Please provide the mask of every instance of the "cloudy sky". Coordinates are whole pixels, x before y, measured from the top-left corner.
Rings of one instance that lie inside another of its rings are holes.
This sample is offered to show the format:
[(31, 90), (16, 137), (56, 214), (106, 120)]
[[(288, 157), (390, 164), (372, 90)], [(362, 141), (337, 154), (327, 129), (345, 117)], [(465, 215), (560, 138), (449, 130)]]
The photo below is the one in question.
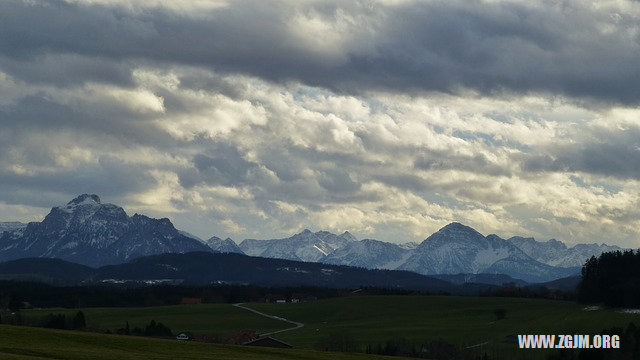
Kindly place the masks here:
[(178, 227), (203, 237), (266, 238), (289, 235), (302, 229), (342, 231), (393, 242), (420, 241), (451, 221), (461, 221), (486, 234), (534, 236), (539, 239), (557, 238), (568, 243), (599, 242), (640, 247), (640, 2), (617, 0), (479, 1), (473, 0), (251, 1), (237, 0), (1, 0), (0, 13), (0, 220), (40, 221), (53, 205), (63, 204), (80, 193), (95, 193), (129, 211), (170, 218)]

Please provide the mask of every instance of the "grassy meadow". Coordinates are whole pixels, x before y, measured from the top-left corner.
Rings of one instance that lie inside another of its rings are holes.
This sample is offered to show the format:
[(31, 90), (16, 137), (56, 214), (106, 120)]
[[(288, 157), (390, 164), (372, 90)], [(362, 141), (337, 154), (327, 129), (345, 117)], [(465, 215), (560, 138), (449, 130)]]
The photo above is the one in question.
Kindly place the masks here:
[[(253, 303), (245, 305), (261, 312), (304, 323), (302, 328), (277, 334), (275, 337), (302, 349), (318, 349), (323, 340), (338, 335), (353, 339), (363, 349), (368, 345), (382, 344), (389, 339), (404, 338), (419, 345), (424, 340), (441, 339), (460, 348), (470, 347), (479, 354), (484, 352), (500, 358), (529, 359), (544, 359), (548, 352), (544, 350), (518, 350), (516, 334), (583, 334), (596, 333), (606, 328), (625, 327), (630, 321), (640, 325), (640, 315), (623, 313), (617, 310), (605, 309), (586, 311), (583, 306), (574, 302), (536, 299), (442, 296), (357, 296), (297, 303), (275, 304)], [(228, 304), (204, 304), (138, 308), (82, 308), (89, 328), (114, 329), (123, 326), (128, 320), (131, 327), (143, 326), (153, 319), (168, 326), (175, 332), (186, 330), (206, 334), (222, 334), (237, 330), (252, 329), (262, 333), (290, 327), (290, 324), (261, 316)], [(70, 317), (78, 310), (44, 309), (24, 311), (25, 316), (38, 316), (50, 313), (67, 313)], [(500, 309), (504, 317), (499, 320), (496, 311)]]
[[(488, 343), (475, 349), (505, 358), (544, 358), (544, 350), (518, 350), (513, 335), (522, 334), (582, 334), (595, 333), (610, 327), (625, 327), (631, 320), (640, 326), (640, 314), (627, 314), (612, 310), (585, 311), (584, 306), (573, 302), (535, 299), (476, 297), (434, 296), (366, 296), (340, 298), (296, 304), (248, 304), (252, 308), (267, 313), (302, 322), (306, 325), (299, 330), (278, 334), (279, 338), (301, 348), (314, 348), (320, 339), (326, 338), (331, 333), (345, 334), (356, 339), (361, 344), (371, 344), (401, 337), (418, 342), (428, 339), (441, 338), (454, 345), (465, 347), (483, 343)], [(505, 318), (498, 320), (495, 313), (497, 309), (504, 309)]]
[(180, 359), (184, 360), (199, 359), (252, 360), (330, 360), (389, 359), (399, 359), (394, 357), (367, 356), (363, 354), (353, 354), (331, 353), (292, 349), (273, 349), (244, 346), (221, 345), (158, 339), (130, 336), (108, 335), (83, 332), (56, 330), (4, 325), (0, 325), (0, 358), (22, 360), (32, 359), (105, 360), (139, 360), (156, 359), (169, 360)]
[[(197, 334), (224, 335), (237, 330), (254, 330), (263, 333), (291, 327), (288, 323), (267, 318), (233, 306), (228, 304), (201, 304), (197, 305), (185, 305), (131, 308), (82, 308), (86, 320), (87, 328), (94, 329), (113, 330), (124, 327), (127, 321), (131, 329), (135, 327), (144, 328), (152, 320), (163, 323), (175, 333), (182, 331), (190, 331)], [(52, 313), (56, 314), (63, 313), (69, 318), (74, 316), (79, 309), (45, 309), (39, 310), (33, 309), (31, 310), (23, 310), (23, 317), (28, 318), (39, 317)]]

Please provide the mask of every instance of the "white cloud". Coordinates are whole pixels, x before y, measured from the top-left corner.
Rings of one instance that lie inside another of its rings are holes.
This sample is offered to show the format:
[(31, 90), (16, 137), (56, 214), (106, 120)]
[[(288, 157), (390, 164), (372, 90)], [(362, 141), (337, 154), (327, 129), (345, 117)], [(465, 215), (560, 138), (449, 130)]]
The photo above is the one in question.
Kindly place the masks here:
[[(322, 1), (259, 3), (210, 1), (185, 2), (80, 0), (61, 5), (55, 2), (33, 3), (33, 12), (46, 5), (62, 19), (68, 12), (87, 15), (103, 28), (96, 34), (82, 23), (67, 22), (92, 41), (56, 36), (48, 47), (39, 47), (39, 28), (26, 34), (23, 45), (0, 43), (0, 149), (0, 197), (0, 213), (28, 220), (78, 191), (99, 193), (130, 210), (170, 217), (200, 236), (279, 237), (303, 227), (344, 231), (392, 241), (420, 240), (450, 221), (462, 221), (486, 233), (556, 237), (569, 242), (602, 241), (637, 247), (640, 219), (639, 111), (636, 103), (637, 83), (629, 82), (637, 68), (638, 4), (618, 1), (592, 3), (565, 1), (553, 6), (510, 1), (472, 3), (395, 1), (344, 3)], [(441, 36), (462, 20), (468, 24), (444, 43)], [(228, 21), (230, 15), (248, 17), (243, 25)], [(531, 20), (513, 25), (518, 14), (527, 14)], [(1, 6), (10, 11), (21, 3), (14, 1)], [(578, 24), (579, 19), (593, 19), (593, 23)], [(25, 61), (13, 59), (20, 50)]]

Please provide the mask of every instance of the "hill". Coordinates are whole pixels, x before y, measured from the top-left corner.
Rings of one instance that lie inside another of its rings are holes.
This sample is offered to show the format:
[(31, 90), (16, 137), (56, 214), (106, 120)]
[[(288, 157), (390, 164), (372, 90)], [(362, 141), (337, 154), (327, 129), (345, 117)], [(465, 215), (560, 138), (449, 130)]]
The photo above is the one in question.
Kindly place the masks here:
[(308, 286), (338, 288), (377, 287), (381, 288), (417, 290), (435, 292), (445, 291), (462, 292), (467, 290), (455, 286), (445, 281), (407, 271), (379, 270), (277, 259), (254, 257), (233, 253), (192, 252), (183, 254), (164, 254), (138, 258), (124, 264), (110, 265), (94, 269), (57, 259), (34, 258), (14, 260), (0, 264), (0, 275), (30, 274), (45, 277), (54, 277), (60, 282), (89, 284), (94, 283), (121, 283), (126, 282), (148, 284), (163, 282), (179, 283), (187, 285), (232, 284), (246, 284), (281, 287), (290, 286)]
[(58, 259), (42, 258), (24, 258), (0, 263), (0, 275), (5, 278), (24, 279), (32, 278), (44, 280), (48, 282), (68, 284), (76, 284), (81, 282), (93, 275), (95, 269), (82, 265)]
[(341, 288), (354, 288), (365, 286), (400, 289), (412, 289), (428, 291), (438, 291), (451, 290), (451, 284), (445, 281), (406, 271), (379, 270), (269, 258), (255, 257), (232, 253), (219, 253), (195, 252), (184, 254), (165, 254), (139, 258), (125, 264), (106, 266), (98, 269), (90, 280), (94, 282), (115, 281), (147, 281), (163, 279), (179, 280), (191, 284), (204, 284), (221, 283), (240, 284), (244, 283), (265, 286), (311, 286)]

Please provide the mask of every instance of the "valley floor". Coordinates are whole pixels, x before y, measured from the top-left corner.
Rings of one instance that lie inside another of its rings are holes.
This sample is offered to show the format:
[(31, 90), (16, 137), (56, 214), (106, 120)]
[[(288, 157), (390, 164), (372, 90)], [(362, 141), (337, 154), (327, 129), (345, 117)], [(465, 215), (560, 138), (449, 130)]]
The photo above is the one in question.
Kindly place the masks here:
[[(301, 327), (273, 335), (299, 349), (321, 349), (336, 339), (347, 340), (361, 351), (383, 345), (390, 340), (402, 339), (419, 347), (426, 342), (439, 339), (458, 348), (481, 355), (485, 353), (495, 359), (545, 359), (549, 352), (544, 350), (518, 350), (516, 335), (521, 334), (591, 334), (615, 327), (625, 328), (630, 321), (640, 326), (640, 314), (626, 313), (611, 309), (586, 310), (585, 306), (572, 302), (535, 299), (441, 296), (356, 296), (297, 303), (274, 304), (250, 303), (243, 306), (271, 316), (265, 316), (228, 304), (211, 304), (137, 308), (83, 308), (88, 327), (113, 330), (129, 322), (131, 327), (142, 326), (152, 320), (161, 321), (175, 332), (187, 330), (197, 333), (222, 335), (234, 331), (250, 329), (260, 333), (269, 333), (293, 327), (285, 319), (305, 325)], [(25, 317), (64, 312), (72, 315), (78, 309), (44, 309), (24, 311)]]
[(395, 357), (368, 356), (363, 354), (348, 354), (289, 349), (273, 349), (245, 346), (220, 345), (157, 339), (130, 336), (108, 335), (83, 332), (44, 329), (18, 326), (0, 325), (0, 359), (57, 359), (80, 360), (92, 359), (99, 360), (143, 360), (152, 359), (165, 360), (182, 359), (187, 360), (208, 359), (243, 360), (292, 360), (297, 359), (320, 360), (399, 359)]

